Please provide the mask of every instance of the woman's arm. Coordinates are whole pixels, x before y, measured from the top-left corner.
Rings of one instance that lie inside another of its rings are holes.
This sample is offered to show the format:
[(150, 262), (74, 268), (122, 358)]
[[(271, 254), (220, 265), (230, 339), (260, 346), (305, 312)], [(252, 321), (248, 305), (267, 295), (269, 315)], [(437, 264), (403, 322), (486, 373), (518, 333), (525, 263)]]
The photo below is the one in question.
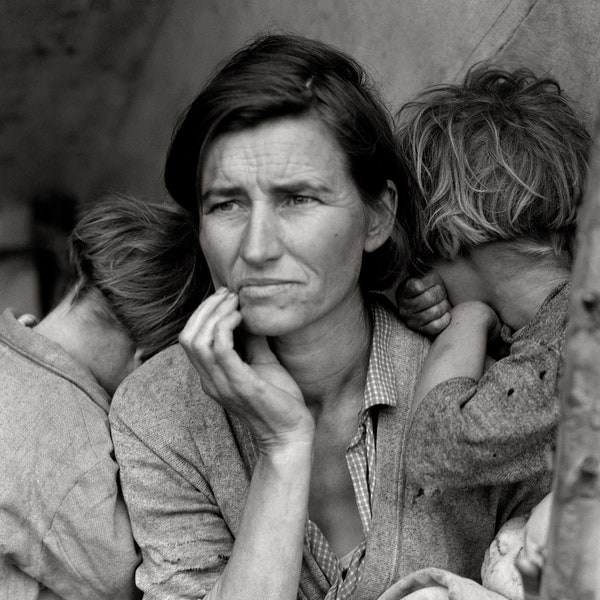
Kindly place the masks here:
[(227, 565), (209, 595), (210, 599), (236, 599), (291, 600), (297, 596), (301, 564), (304, 530), (307, 514), (314, 431), (314, 423), (298, 387), (270, 351), (266, 338), (245, 337), (248, 363), (243, 362), (234, 348), (233, 331), (241, 322), (237, 296), (223, 288), (202, 304), (190, 319), (180, 337), (180, 342), (200, 375), (204, 391), (248, 426), (257, 441), (259, 455), (250, 486), (240, 527)]
[(262, 454), (256, 464), (249, 491), (240, 528), (234, 544), (231, 556), (223, 573), (208, 596), (211, 600), (216, 599), (295, 599), (298, 593), (305, 523), (307, 516), (308, 495), (312, 445), (308, 442), (304, 447), (294, 446)]
[[(171, 364), (172, 356), (162, 363), (151, 362), (142, 368), (118, 390), (111, 411), (111, 427), (123, 490), (136, 540), (142, 551), (142, 562), (136, 573), (137, 583), (147, 600), (200, 599), (212, 594), (221, 598), (221, 576), (241, 586), (248, 580), (248, 586), (237, 597), (262, 597), (261, 586), (265, 580), (265, 590), (275, 582), (266, 583), (272, 571), (281, 574), (296, 599), (300, 560), (286, 571), (278, 569), (295, 562), (285, 553), (302, 551), (302, 539), (297, 543), (287, 537), (293, 528), (285, 528), (286, 521), (295, 509), (302, 517), (296, 529), (303, 533), (305, 523), (302, 502), (289, 507), (282, 503), (281, 484), (267, 485), (284, 463), (263, 469), (263, 457), (258, 457), (250, 487), (266, 491), (265, 503), (257, 507), (252, 498), (260, 499), (260, 495), (249, 491), (247, 468), (238, 453), (236, 440), (231, 437), (227, 418), (217, 406), (204, 399), (197, 412), (186, 416), (185, 409), (195, 398), (173, 400), (177, 381), (185, 381), (185, 372), (178, 368), (152, 379), (149, 371), (160, 374)], [(250, 537), (252, 532), (242, 531), (246, 522), (252, 523), (257, 511), (262, 525), (258, 530), (266, 535), (255, 543), (268, 552), (251, 556), (246, 566), (251, 573), (223, 575), (227, 565), (243, 564), (245, 552), (236, 543)], [(283, 495), (285, 502), (293, 503), (293, 494), (288, 488)], [(301, 485), (301, 467), (291, 472)], [(188, 417), (194, 423), (189, 429), (182, 425)], [(287, 481), (289, 472), (286, 468), (281, 482)], [(278, 513), (288, 509), (288, 513), (282, 519)], [(234, 541), (236, 557), (233, 561)], [(187, 381), (183, 388), (190, 389)], [(278, 531), (281, 524), (285, 531)]]

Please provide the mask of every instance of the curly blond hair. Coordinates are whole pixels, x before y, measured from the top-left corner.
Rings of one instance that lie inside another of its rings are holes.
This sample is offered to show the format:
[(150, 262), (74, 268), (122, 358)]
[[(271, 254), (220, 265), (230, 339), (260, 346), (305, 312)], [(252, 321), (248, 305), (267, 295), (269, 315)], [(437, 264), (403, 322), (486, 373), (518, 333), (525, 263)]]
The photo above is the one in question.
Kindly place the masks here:
[(442, 85), (425, 90), (413, 101), (402, 107), (396, 116), (398, 140), (410, 176), (413, 199), (416, 203), (412, 225), (409, 229), (413, 251), (419, 260), (451, 259), (479, 245), (498, 240), (515, 240), (526, 253), (540, 256), (550, 254), (571, 256), (574, 230), (586, 172), (586, 163), (591, 140), (573, 102), (564, 94), (556, 81), (548, 77), (539, 78), (526, 68), (511, 72), (483, 65), (471, 69), (461, 85)]

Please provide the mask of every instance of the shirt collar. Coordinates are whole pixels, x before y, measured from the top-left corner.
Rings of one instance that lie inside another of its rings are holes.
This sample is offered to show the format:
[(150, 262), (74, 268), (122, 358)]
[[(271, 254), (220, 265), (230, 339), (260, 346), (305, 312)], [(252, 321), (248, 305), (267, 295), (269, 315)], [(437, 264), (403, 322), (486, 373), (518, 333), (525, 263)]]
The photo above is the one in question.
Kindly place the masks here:
[(395, 387), (394, 370), (388, 351), (388, 347), (392, 331), (392, 314), (387, 300), (382, 294), (372, 294), (370, 306), (373, 331), (362, 412), (366, 412), (375, 405), (397, 406)]

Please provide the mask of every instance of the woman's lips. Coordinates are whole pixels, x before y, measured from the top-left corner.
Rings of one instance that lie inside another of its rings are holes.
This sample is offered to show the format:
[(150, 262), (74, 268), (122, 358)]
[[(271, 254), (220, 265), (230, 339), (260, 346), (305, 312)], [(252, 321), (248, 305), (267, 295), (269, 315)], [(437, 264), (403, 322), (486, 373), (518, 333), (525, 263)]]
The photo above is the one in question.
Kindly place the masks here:
[(262, 281), (260, 282), (253, 282), (243, 283), (239, 288), (238, 292), (240, 296), (250, 299), (256, 299), (267, 298), (289, 291), (298, 284), (297, 282), (283, 281)]

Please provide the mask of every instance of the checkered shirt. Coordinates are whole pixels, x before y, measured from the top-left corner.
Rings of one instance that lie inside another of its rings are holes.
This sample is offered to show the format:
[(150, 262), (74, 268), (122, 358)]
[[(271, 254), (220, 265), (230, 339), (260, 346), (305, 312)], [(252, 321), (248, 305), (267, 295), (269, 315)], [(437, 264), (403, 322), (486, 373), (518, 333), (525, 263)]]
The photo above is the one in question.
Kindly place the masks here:
[(373, 336), (365, 389), (364, 403), (359, 413), (357, 430), (346, 451), (346, 460), (352, 481), (365, 539), (354, 550), (347, 570), (344, 574), (338, 560), (325, 537), (316, 524), (308, 519), (305, 532), (305, 539), (309, 549), (331, 586), (324, 600), (350, 600), (362, 575), (362, 566), (366, 549), (366, 541), (371, 525), (373, 495), (376, 483), (375, 478), (376, 448), (371, 409), (378, 405), (396, 406), (396, 398), (394, 388), (394, 372), (387, 350), (392, 328), (391, 318), (385, 308), (375, 301), (371, 307), (373, 319)]

